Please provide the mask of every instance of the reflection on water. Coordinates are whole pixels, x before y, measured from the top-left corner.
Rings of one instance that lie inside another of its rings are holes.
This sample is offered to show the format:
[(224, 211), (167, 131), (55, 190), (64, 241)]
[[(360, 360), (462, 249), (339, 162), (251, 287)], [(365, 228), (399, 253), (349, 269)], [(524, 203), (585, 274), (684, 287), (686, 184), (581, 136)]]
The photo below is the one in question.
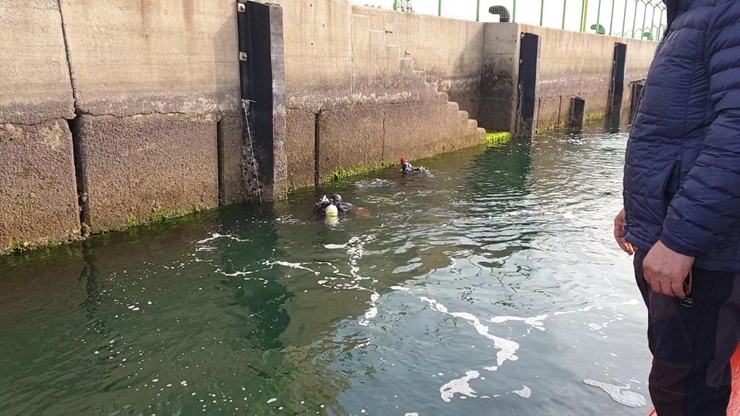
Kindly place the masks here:
[(0, 415), (230, 415), (234, 414), (411, 415), (476, 414), (562, 415), (573, 414), (644, 415), (647, 410), (646, 370), (650, 359), (644, 340), (644, 312), (630, 276), (630, 262), (611, 241), (610, 223), (620, 204), (621, 174), (625, 136), (613, 134), (578, 137), (539, 137), (531, 144), (510, 144), (497, 148), (468, 150), (423, 161), (433, 174), (402, 177), (392, 170), (320, 193), (340, 192), (346, 200), (369, 209), (371, 218), (346, 217), (333, 227), (312, 216), (312, 194), (264, 207), (233, 207), (158, 226), (95, 237), (86, 243), (0, 259)]

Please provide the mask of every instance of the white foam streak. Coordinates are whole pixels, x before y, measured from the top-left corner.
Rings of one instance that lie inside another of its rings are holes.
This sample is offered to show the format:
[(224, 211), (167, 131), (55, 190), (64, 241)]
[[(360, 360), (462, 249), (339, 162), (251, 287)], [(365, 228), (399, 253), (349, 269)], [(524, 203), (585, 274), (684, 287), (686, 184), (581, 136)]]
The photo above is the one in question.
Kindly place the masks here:
[(624, 406), (634, 408), (646, 406), (646, 401), (645, 397), (638, 393), (629, 391), (629, 385), (625, 386), (618, 386), (600, 382), (589, 379), (584, 379), (583, 382), (587, 385), (599, 388), (609, 395), (613, 401)]
[(224, 272), (219, 269), (218, 272), (222, 274), (223, 276), (232, 277), (245, 276), (250, 275), (254, 273), (253, 271), (237, 271), (232, 273), (228, 273)]
[(224, 235), (217, 233), (212, 233), (211, 237), (206, 238), (196, 242), (198, 243), (196, 244), (204, 244), (208, 242), (216, 240), (220, 238), (226, 238), (239, 242), (247, 242), (251, 240), (245, 239), (241, 239), (235, 236), (231, 235)]
[(320, 273), (302, 265), (299, 263), (295, 263), (283, 261), (274, 261), (274, 264), (278, 265), (295, 269), (304, 270), (314, 273), (316, 275), (320, 275)]
[(442, 400), (446, 402), (450, 402), (454, 395), (458, 394), (470, 397), (476, 397), (476, 391), (469, 386), (469, 381), (480, 377), (480, 372), (474, 371), (467, 371), (465, 376), (459, 379), (452, 380), (439, 388)]
[(429, 303), (433, 310), (466, 320), (474, 327), (479, 334), (493, 341), (495, 347), (499, 349), (497, 356), (497, 366), (500, 367), (505, 361), (514, 361), (518, 360), (516, 353), (519, 347), (519, 344), (511, 340), (495, 336), (489, 333), (489, 327), (481, 323), (480, 319), (471, 314), (462, 312), (448, 312), (447, 308), (435, 300), (420, 296), (420, 300)]
[(516, 394), (523, 398), (527, 399), (531, 397), (531, 389), (525, 385), (523, 385), (521, 390), (514, 390), (512, 393)]

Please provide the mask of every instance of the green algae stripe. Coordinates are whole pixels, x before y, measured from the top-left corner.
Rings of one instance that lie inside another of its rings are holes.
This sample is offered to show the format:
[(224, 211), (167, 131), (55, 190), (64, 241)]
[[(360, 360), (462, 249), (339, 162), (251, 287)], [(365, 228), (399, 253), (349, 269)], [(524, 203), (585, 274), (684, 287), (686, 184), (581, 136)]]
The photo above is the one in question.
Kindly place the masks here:
[(508, 132), (491, 132), (486, 134), (486, 141), (485, 139), (486, 146), (495, 146), (502, 145), (509, 142), (512, 138), (512, 134)]

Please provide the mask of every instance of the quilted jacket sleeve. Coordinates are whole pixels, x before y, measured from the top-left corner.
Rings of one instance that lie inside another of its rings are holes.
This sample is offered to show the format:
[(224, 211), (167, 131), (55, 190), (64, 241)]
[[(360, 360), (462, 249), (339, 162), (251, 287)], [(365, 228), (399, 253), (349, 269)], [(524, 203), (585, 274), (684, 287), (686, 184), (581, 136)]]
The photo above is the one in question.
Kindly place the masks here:
[(663, 224), (663, 229), (660, 239), (667, 247), (679, 253), (695, 257), (723, 241), (723, 233), (740, 219), (740, 1), (730, 0), (719, 0), (715, 8), (706, 37), (707, 53), (706, 59), (709, 77), (711, 108), (713, 117), (700, 154), (688, 174), (683, 186), (672, 200)]

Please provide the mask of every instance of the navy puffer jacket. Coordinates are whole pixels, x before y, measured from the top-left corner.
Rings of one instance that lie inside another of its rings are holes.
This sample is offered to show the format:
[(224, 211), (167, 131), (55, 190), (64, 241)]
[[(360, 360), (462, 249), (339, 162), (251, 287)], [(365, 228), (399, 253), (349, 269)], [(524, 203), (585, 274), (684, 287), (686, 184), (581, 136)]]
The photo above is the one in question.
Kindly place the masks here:
[(740, 272), (740, 0), (663, 0), (667, 7), (668, 29), (657, 50), (647, 78), (643, 97), (628, 140), (624, 178), (624, 201), (626, 213), (625, 239), (646, 252), (659, 240), (678, 253), (696, 257), (696, 267), (717, 271)]

